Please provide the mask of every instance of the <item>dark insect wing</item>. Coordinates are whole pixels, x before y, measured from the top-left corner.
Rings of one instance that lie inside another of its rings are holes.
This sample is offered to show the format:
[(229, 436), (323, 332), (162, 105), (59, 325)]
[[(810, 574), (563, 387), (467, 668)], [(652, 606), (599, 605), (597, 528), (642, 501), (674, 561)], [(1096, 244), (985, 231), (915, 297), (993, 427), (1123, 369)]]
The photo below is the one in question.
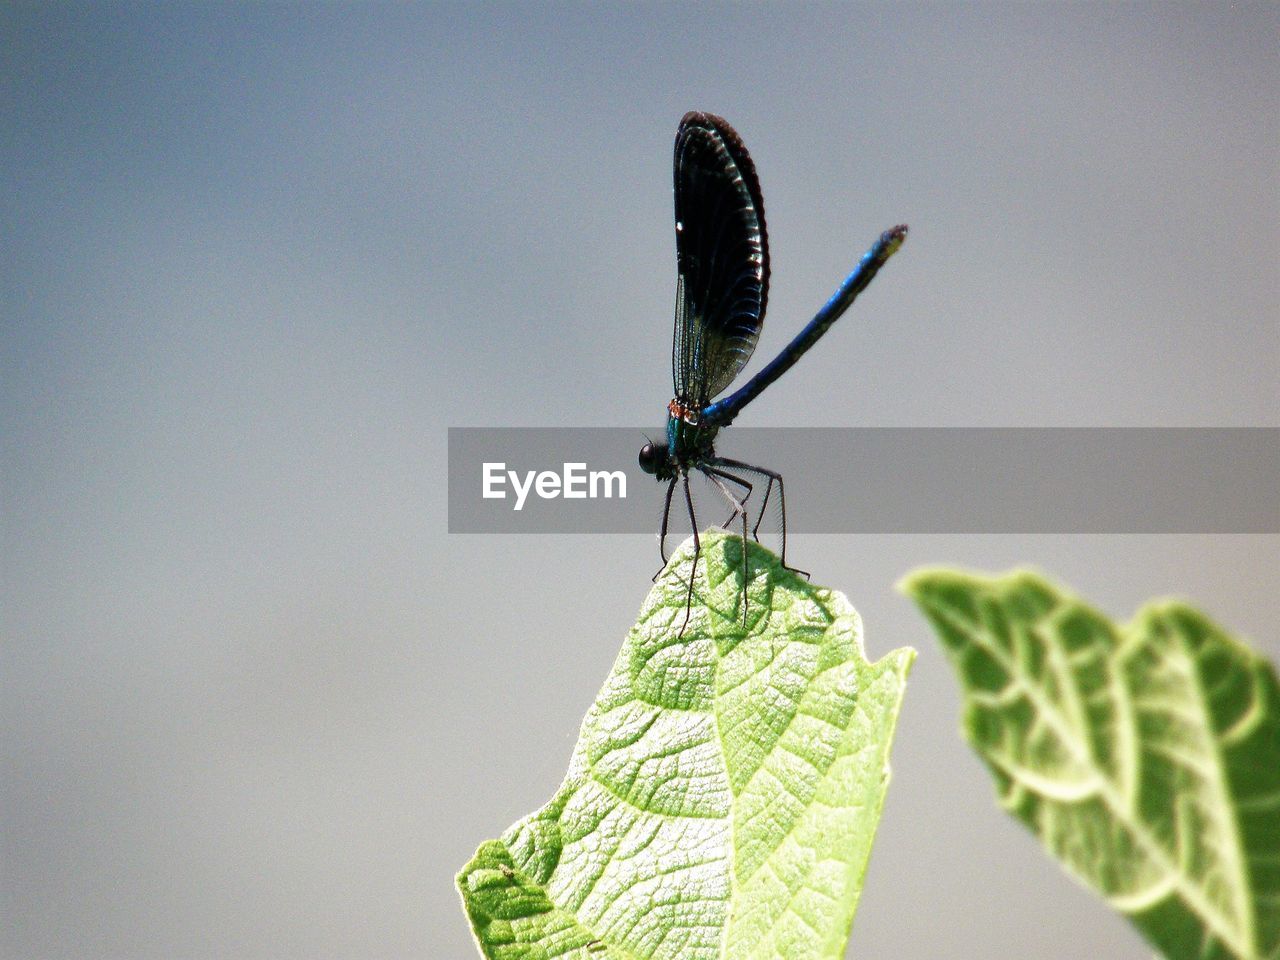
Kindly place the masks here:
[(674, 175), (678, 278), (673, 354), (673, 378), (676, 399), (699, 410), (733, 381), (752, 355), (762, 327), (767, 298), (769, 259), (763, 204), (755, 168), (739, 136), (727, 122), (711, 114), (691, 112), (682, 119), (675, 142)]

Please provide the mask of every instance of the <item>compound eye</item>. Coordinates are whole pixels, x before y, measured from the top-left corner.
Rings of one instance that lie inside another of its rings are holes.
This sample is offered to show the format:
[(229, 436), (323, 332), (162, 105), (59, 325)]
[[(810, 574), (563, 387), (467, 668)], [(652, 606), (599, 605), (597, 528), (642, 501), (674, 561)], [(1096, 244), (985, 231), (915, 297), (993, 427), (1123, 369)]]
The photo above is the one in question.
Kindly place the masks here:
[(660, 451), (653, 443), (646, 443), (640, 450), (638, 458), (641, 469), (648, 474), (655, 474), (665, 458), (665, 450)]

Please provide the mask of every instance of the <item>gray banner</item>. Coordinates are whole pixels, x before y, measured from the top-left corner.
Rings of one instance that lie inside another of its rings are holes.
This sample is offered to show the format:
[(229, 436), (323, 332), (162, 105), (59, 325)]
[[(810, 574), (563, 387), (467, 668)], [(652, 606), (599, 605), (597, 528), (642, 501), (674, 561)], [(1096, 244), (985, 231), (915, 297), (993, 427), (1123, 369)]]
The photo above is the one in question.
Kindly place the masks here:
[[(939, 428), (777, 429), (733, 427), (718, 437), (718, 454), (779, 471), (785, 479), (788, 531), (841, 533), (1280, 533), (1280, 428)], [(666, 488), (636, 464), (647, 431), (628, 428), (449, 428), (448, 524), (450, 533), (652, 533), (658, 530)], [(723, 522), (731, 512), (722, 496), (699, 477), (698, 521), (700, 528)], [(689, 531), (689, 520), (680, 489), (672, 501), (672, 532)], [(745, 502), (754, 519), (764, 494), (765, 478), (741, 474), (756, 487)], [(762, 532), (776, 530), (777, 492), (771, 498)], [(658, 428), (647, 435), (662, 441), (665, 432)], [(739, 497), (746, 488), (729, 486)]]

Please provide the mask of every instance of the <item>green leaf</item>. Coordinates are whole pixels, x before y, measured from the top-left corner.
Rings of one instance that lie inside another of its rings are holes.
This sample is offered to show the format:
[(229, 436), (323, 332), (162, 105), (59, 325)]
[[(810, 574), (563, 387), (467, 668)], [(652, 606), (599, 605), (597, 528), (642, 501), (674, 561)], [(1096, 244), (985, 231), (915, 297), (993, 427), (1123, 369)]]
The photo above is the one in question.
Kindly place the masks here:
[(814, 960), (842, 957), (887, 788), (889, 748), (914, 650), (898, 649), (873, 665), (864, 658), (859, 617), (842, 595), (801, 580), (758, 544), (748, 547), (749, 600), (744, 628), (742, 604), (743, 541), (721, 533), (703, 534), (691, 617), (682, 635), (692, 544), (683, 545), (652, 589), (601, 692), (585, 719), (566, 779), (548, 805), (482, 846), (457, 879), (480, 950), (492, 960), (638, 958)]
[(933, 624), (959, 675), (965, 699), (964, 731), (993, 774), (1002, 804), (1032, 830), (1072, 874), (1103, 895), (1172, 960), (1257, 960), (1280, 957), (1280, 693), (1273, 667), (1194, 608), (1171, 600), (1144, 607), (1131, 624), (1118, 626), (1074, 597), (1030, 572), (991, 578), (930, 569), (911, 575), (901, 584)]

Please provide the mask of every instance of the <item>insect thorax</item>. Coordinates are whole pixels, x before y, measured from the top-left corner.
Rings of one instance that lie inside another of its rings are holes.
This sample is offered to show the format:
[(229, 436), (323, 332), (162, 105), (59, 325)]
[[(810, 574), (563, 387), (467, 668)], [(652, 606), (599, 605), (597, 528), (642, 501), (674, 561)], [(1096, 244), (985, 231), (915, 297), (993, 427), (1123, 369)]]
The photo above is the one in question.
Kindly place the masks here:
[(671, 458), (681, 465), (697, 461), (714, 455), (713, 444), (719, 427), (704, 423), (696, 410), (682, 404), (677, 400), (672, 400), (669, 406), (669, 417), (667, 425), (668, 452)]

